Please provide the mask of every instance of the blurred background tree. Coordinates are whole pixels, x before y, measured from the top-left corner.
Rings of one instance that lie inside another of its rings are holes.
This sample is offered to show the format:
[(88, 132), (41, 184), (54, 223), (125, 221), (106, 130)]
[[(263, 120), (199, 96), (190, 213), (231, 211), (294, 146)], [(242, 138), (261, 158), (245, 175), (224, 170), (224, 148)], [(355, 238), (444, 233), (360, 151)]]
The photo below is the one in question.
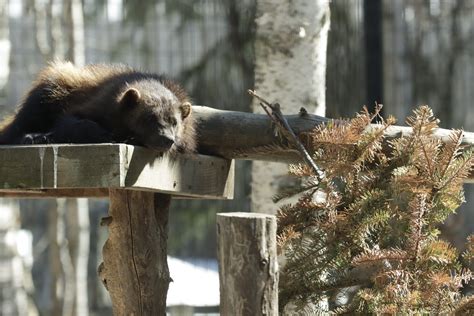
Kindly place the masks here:
[[(54, 55), (79, 61), (82, 49), (84, 63), (105, 62), (121, 62), (149, 71), (167, 74), (183, 83), (196, 103), (223, 109), (250, 111), (250, 99), (245, 90), (253, 87), (254, 75), (255, 1), (251, 0), (139, 0), (2, 0), (0, 4), (0, 115), (11, 113), (38, 71)], [(474, 75), (473, 6), (472, 1), (412, 0), (339, 0), (330, 2), (331, 19), (328, 43), (326, 104), (328, 117), (352, 116), (364, 104), (372, 106), (376, 101), (385, 105), (385, 113), (393, 113), (399, 118), (405, 117), (416, 105), (428, 103), (446, 127), (461, 127), (474, 132), (474, 113), (471, 109), (474, 91), (470, 86)], [(187, 258), (213, 259), (215, 255), (215, 213), (219, 211), (250, 211), (250, 163), (239, 161), (237, 165), (236, 195), (234, 201), (175, 201), (171, 210), (170, 241), (171, 255)], [(17, 221), (18, 228), (33, 233), (33, 279), (36, 290), (30, 296), (42, 314), (51, 314), (50, 275), (47, 271), (50, 241), (46, 233), (48, 208), (43, 201), (22, 201)], [(107, 210), (107, 201), (91, 200), (89, 204), (90, 226), (90, 241), (88, 296), (90, 313), (104, 314), (109, 311), (107, 298), (96, 278), (96, 268), (100, 259), (105, 230), (99, 229), (98, 220)], [(468, 201), (457, 215), (450, 218), (444, 231), (446, 237), (460, 244), (472, 230), (473, 216), (469, 202), (474, 199), (473, 190), (468, 186), (465, 193)], [(0, 314), (11, 312), (12, 301), (3, 295), (12, 285), (9, 258), (0, 272)], [(77, 20), (77, 7), (82, 7), (83, 25)], [(205, 261), (209, 270), (216, 269), (212, 261)], [(81, 28), (84, 35), (83, 43), (77, 38)], [(5, 236), (6, 229), (0, 228), (0, 236)]]

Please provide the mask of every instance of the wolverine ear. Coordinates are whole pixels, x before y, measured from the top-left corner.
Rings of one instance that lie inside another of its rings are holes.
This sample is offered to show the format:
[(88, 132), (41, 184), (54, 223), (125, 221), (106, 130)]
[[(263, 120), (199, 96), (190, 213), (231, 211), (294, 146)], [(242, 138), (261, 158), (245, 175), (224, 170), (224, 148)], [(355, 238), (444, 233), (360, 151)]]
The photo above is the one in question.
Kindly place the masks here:
[(123, 105), (128, 106), (134, 106), (139, 100), (141, 96), (140, 97), (140, 93), (137, 89), (133, 88), (129, 88), (122, 96), (121, 100), (120, 101)]
[(179, 108), (181, 112), (182, 119), (184, 119), (190, 115), (192, 110), (192, 107), (190, 102), (185, 102), (181, 104)]

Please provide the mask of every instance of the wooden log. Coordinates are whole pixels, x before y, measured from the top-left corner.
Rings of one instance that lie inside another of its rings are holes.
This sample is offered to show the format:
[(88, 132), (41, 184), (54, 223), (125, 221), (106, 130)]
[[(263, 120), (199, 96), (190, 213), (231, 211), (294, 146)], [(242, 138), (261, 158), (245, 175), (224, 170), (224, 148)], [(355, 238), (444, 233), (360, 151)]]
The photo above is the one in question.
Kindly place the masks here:
[(167, 261), (167, 249), (168, 215), (171, 196), (157, 193), (111, 189), (109, 216), (105, 222), (109, 229), (109, 237), (103, 248), (103, 262), (99, 267), (99, 275), (110, 294), (113, 306), (114, 315), (166, 315), (166, 298), (170, 279)]
[[(196, 119), (199, 138), (199, 153), (214, 155), (232, 159), (264, 160), (282, 162), (288, 162), (301, 161), (296, 150), (288, 149), (279, 137), (275, 136), (275, 130), (267, 115), (233, 111), (220, 110), (203, 106), (193, 106), (193, 114)], [(285, 116), (293, 130), (298, 134), (310, 131), (319, 125), (331, 120), (323, 117), (303, 112), (301, 114)], [(385, 134), (388, 139), (409, 135), (412, 129), (405, 126), (391, 126)], [(474, 146), (474, 133), (464, 131), (462, 144), (470, 147)], [(446, 142), (451, 131), (439, 128), (435, 131), (434, 136)]]
[[(199, 153), (213, 155), (231, 159), (260, 160), (291, 163), (303, 162), (297, 150), (289, 148), (287, 144), (279, 137), (275, 136), (275, 130), (270, 119), (266, 115), (241, 112), (220, 110), (203, 106), (193, 106), (193, 113), (196, 119), (199, 138)], [(331, 119), (303, 112), (296, 115), (284, 115), (297, 135), (302, 133), (309, 132), (319, 125), (327, 122)], [(409, 135), (413, 132), (410, 127), (402, 126), (392, 126), (384, 133), (387, 140)], [(474, 132), (464, 132), (462, 144), (471, 149), (474, 145)], [(445, 142), (449, 139), (450, 130), (440, 128), (435, 131), (433, 136)], [(466, 182), (474, 183), (474, 173), (471, 174)], [(376, 128), (375, 124), (369, 128)]]
[[(287, 162), (298, 161), (299, 156), (296, 150), (289, 149), (280, 138), (275, 136), (275, 130), (270, 120), (267, 115), (241, 112), (220, 110), (203, 106), (193, 106), (193, 114), (196, 120), (197, 133), (199, 136), (199, 153), (223, 157), (233, 157), (237, 159), (261, 160)], [(329, 119), (315, 115), (304, 114), (300, 115), (286, 115), (285, 117), (296, 134), (309, 131), (313, 129), (318, 125), (328, 121)]]
[(276, 218), (272, 215), (253, 213), (219, 213), (217, 217), (217, 231), (218, 253), (220, 285), (220, 309), (221, 315), (278, 315), (278, 268), (276, 248)]

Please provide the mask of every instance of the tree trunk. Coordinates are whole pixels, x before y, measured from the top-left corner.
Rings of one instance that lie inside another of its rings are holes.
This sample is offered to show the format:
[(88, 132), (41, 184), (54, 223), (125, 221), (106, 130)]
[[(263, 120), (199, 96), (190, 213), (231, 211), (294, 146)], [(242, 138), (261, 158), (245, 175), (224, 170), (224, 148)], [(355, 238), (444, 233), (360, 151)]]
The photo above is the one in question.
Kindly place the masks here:
[(63, 237), (62, 233), (63, 229), (62, 221), (60, 220), (59, 203), (59, 199), (54, 202), (48, 203), (50, 207), (48, 210), (48, 219), (49, 259), (49, 269), (51, 281), (50, 282), (50, 307), (49, 312), (51, 315), (58, 316), (62, 314), (62, 300), (63, 294), (62, 269), (60, 257), (60, 249)]
[(28, 249), (28, 245), (24, 244), (27, 241), (21, 238), (22, 233), (20, 229), (18, 200), (6, 199), (0, 199), (0, 264), (2, 281), (1, 282), (2, 289), (0, 292), (0, 315), (37, 315), (37, 311), (32, 307), (28, 299), (25, 282), (27, 277), (26, 274), (31, 271), (24, 271), (24, 262), (18, 250), (23, 250)]
[(78, 316), (89, 315), (88, 300), (88, 289), (87, 285), (88, 277), (89, 239), (89, 213), (88, 200), (84, 198), (80, 199), (67, 199), (67, 214), (66, 218), (68, 246), (73, 270), (73, 279), (74, 293), (72, 305), (72, 314)]
[(7, 109), (3, 107), (5, 103), (6, 105), (6, 100), (4, 100), (5, 91), (8, 81), (10, 69), (10, 53), (11, 45), (9, 31), (8, 1), (4, 0), (5, 1), (0, 1), (0, 115), (4, 116), (3, 115)]
[(364, 0), (364, 29), (365, 45), (366, 67), (366, 104), (369, 110), (373, 112), (375, 108), (375, 104), (383, 104), (383, 55), (382, 32), (382, 0)]
[[(19, 299), (25, 296), (21, 276), (13, 268), (18, 266), (22, 269), (22, 258), (12, 248), (17, 246), (13, 241), (7, 242), (7, 232), (12, 236), (16, 236), (20, 230), (18, 219), (19, 215), (18, 204), (18, 200), (0, 199), (0, 249), (2, 249), (0, 256), (0, 265), (2, 268), (2, 281), (3, 289), (0, 293), (0, 314), (23, 314), (27, 312), (27, 301)], [(8, 110), (1, 105), (7, 103), (1, 98), (4, 94), (9, 75), (9, 70), (10, 52), (11, 44), (9, 36), (9, 26), (8, 1), (0, 1), (0, 115), (2, 115)]]
[[(71, 303), (72, 314), (80, 316), (89, 314), (88, 299), (88, 289), (87, 285), (88, 277), (89, 240), (90, 230), (90, 225), (88, 203), (86, 199), (69, 199), (67, 203), (69, 215), (66, 220), (66, 224), (68, 233), (69, 249), (72, 267), (71, 276), (75, 290), (75, 294)], [(85, 65), (85, 58), (83, 8), (81, 0), (65, 0), (63, 4), (63, 10), (64, 21), (66, 25), (67, 47), (65, 54), (66, 58), (79, 66)]]
[(72, 61), (78, 66), (83, 66), (85, 63), (84, 22), (84, 16), (82, 2), (81, 0), (67, 0), (65, 6), (65, 20), (67, 24), (68, 36), (68, 51), (66, 55), (68, 60)]
[[(325, 112), (325, 79), (327, 38), (330, 20), (329, 16), (329, 1), (313, 1), (257, 0), (256, 36), (255, 51), (256, 56), (255, 67), (255, 91), (269, 100), (280, 102), (283, 113), (295, 113), (301, 106), (305, 106), (308, 111), (324, 116)], [(287, 176), (287, 167), (283, 164), (254, 162), (252, 169), (252, 184), (251, 207), (254, 211), (274, 213), (277, 208), (270, 198), (278, 191), (292, 185)], [(255, 112), (262, 112), (257, 102), (253, 107)]]

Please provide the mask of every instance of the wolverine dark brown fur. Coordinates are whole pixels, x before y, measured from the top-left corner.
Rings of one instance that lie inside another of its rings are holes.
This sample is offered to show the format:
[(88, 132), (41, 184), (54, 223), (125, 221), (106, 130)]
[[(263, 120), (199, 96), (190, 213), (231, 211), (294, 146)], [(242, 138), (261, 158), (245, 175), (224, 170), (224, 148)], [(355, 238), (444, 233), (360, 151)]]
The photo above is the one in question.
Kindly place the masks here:
[(65, 143), (85, 143), (122, 142), (162, 150), (192, 152), (196, 148), (193, 121), (191, 113), (191, 105), (185, 92), (180, 86), (157, 75), (137, 71), (122, 65), (91, 65), (79, 68), (68, 62), (56, 62), (51, 64), (42, 71), (16, 113), (0, 133), (0, 144)]

